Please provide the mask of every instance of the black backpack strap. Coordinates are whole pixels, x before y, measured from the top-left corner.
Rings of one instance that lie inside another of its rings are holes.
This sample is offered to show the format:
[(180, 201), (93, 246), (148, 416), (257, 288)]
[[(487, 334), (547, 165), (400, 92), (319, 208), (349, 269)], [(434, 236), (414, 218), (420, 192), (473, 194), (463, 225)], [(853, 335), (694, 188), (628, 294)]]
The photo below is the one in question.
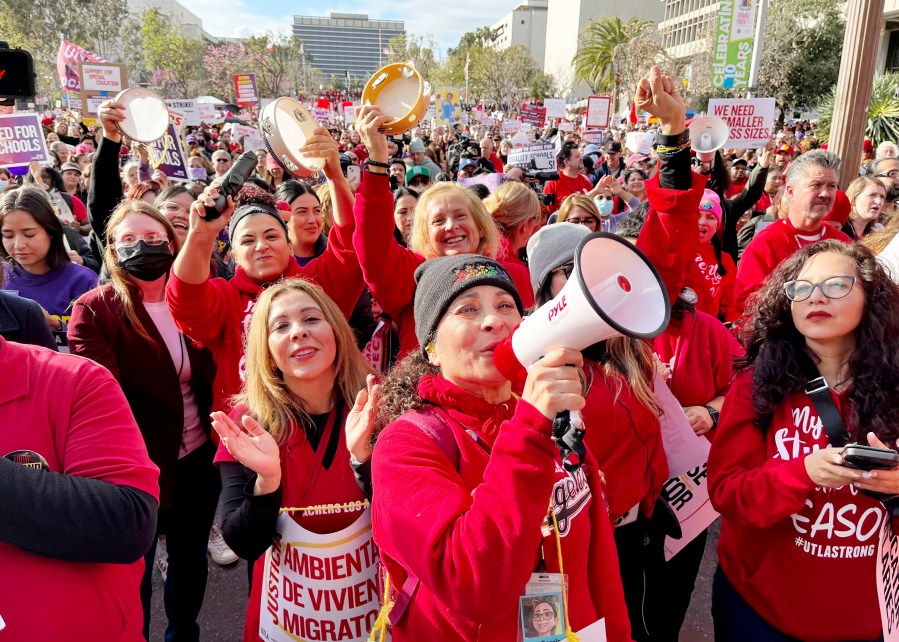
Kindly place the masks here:
[(805, 392), (811, 400), (827, 433), (831, 445), (835, 447), (841, 447), (850, 441), (850, 437), (840, 414), (832, 397), (827, 383), (822, 375), (805, 383)]

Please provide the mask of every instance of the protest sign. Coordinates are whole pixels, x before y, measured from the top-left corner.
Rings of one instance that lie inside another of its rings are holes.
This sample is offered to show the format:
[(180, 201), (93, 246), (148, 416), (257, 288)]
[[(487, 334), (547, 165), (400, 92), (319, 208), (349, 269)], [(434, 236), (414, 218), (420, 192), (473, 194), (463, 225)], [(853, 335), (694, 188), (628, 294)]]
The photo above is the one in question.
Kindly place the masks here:
[(495, 126), (496, 124), (496, 120), (491, 116), (485, 116), (482, 122), (485, 127), (491, 128)]
[(217, 119), (215, 107), (209, 103), (197, 103), (199, 118), (201, 122), (210, 123), (215, 122)]
[(521, 108), (520, 118), (522, 122), (539, 127), (543, 127), (546, 117), (546, 108), (541, 106), (530, 104), (524, 104)]
[(355, 108), (354, 104), (349, 106), (344, 106), (343, 109), (344, 121), (346, 125), (355, 123)]
[(184, 152), (174, 124), (170, 123), (166, 135), (148, 145), (151, 160), (155, 167), (167, 175), (172, 181), (189, 181), (190, 177), (187, 170)]
[(565, 118), (566, 106), (564, 99), (549, 98), (544, 100), (544, 104), (546, 111), (546, 117), (551, 118)]
[(257, 135), (253, 136), (248, 136), (244, 139), (243, 150), (248, 151), (265, 150), (265, 144), (263, 138)]
[(517, 120), (510, 120), (512, 119), (503, 121), (502, 126), (502, 132), (506, 134), (514, 134), (522, 129), (522, 125), (521, 121)]
[(756, 6), (754, 0), (720, 0), (712, 54), (712, 65), (711, 86), (715, 88), (735, 89), (746, 88), (748, 84), (755, 23)]
[(492, 194), (503, 182), (504, 174), (498, 173), (490, 173), (488, 174), (483, 174), (468, 178), (460, 178), (459, 183), (468, 186), (476, 184), (481, 184), (486, 186)]
[(233, 79), (235, 90), (235, 98), (238, 107), (242, 107), (257, 106), (259, 103), (259, 99), (256, 82), (255, 73), (247, 73), (245, 74), (234, 74)]
[(440, 125), (452, 126), (462, 121), (462, 117), (461, 108), (459, 100), (459, 89), (443, 87), (437, 89), (434, 94), (435, 100), (435, 111), (437, 124)]
[(710, 450), (710, 441), (695, 434), (680, 404), (661, 377), (656, 375), (654, 383), (654, 395), (661, 409), (660, 430), (671, 477), (677, 477), (689, 470), (704, 464), (707, 460)]
[(537, 143), (515, 148), (510, 151), (506, 165), (511, 166), (529, 167), (532, 160), (536, 161), (539, 168), (543, 171), (557, 171), (557, 163), (555, 146), (550, 143)]
[(169, 120), (175, 127), (176, 132), (180, 132), (184, 125), (184, 114), (177, 110), (173, 109), (169, 109)]
[(234, 123), (232, 126), (232, 141), (238, 142), (241, 137), (251, 137), (260, 135), (260, 131), (254, 127)]
[(611, 96), (590, 96), (587, 100), (587, 110), (585, 124), (587, 128), (607, 129), (610, 123), (611, 103)]
[(588, 130), (581, 133), (581, 140), (586, 143), (590, 143), (595, 144), (602, 145), (604, 140), (604, 131), (600, 130)]
[(32, 161), (49, 162), (49, 157), (47, 147), (40, 121), (40, 116), (35, 113), (25, 113), (23, 114), (14, 114), (0, 115), (0, 167), (13, 167), (28, 166)]
[(880, 533), (876, 564), (876, 573), (877, 587), (884, 635), (883, 642), (899, 642), (899, 535), (893, 532), (891, 520), (885, 519)]
[(340, 639), (349, 642), (366, 642), (380, 611), (377, 578), (379, 555), (371, 534), (370, 510), (365, 510), (361, 517), (348, 527), (336, 533), (317, 534), (302, 528), (287, 514), (282, 514), (277, 521), (278, 536), (265, 554), (261, 595), (259, 637), (268, 642), (293, 642), (300, 640)]
[(558, 130), (561, 132), (574, 132), (574, 123), (569, 121), (562, 121), (558, 123)]
[(127, 78), (127, 70), (124, 65), (112, 63), (99, 63), (80, 61), (78, 64), (79, 74), (81, 81), (80, 98), (85, 116), (96, 116), (99, 105), (106, 100), (113, 98), (120, 92), (128, 87)]
[(671, 559), (686, 546), (695, 539), (720, 516), (714, 509), (709, 498), (706, 464), (702, 464), (677, 477), (673, 477), (664, 484), (661, 495), (662, 499), (667, 502), (677, 517), (682, 531), (682, 536), (679, 540), (667, 536), (664, 546), (666, 562)]
[(709, 115), (723, 119), (728, 125), (731, 133), (725, 146), (739, 148), (756, 148), (765, 146), (772, 137), (776, 106), (774, 98), (734, 99), (716, 99), (709, 100), (708, 111)]
[(512, 136), (510, 141), (513, 148), (519, 148), (528, 145), (532, 142), (529, 136), (522, 131), (518, 131)]
[(200, 115), (200, 111), (197, 101), (190, 99), (167, 99), (166, 102), (170, 108), (182, 112), (184, 115), (183, 126), (197, 127), (201, 124)]
[(71, 91), (78, 91), (81, 89), (78, 65), (79, 61), (100, 62), (108, 62), (101, 57), (93, 53), (63, 39), (58, 52), (56, 66), (61, 85), (64, 90)]
[(642, 132), (632, 131), (627, 134), (625, 140), (625, 147), (633, 152), (647, 155), (652, 151), (652, 146), (655, 142), (655, 135), (650, 132)]

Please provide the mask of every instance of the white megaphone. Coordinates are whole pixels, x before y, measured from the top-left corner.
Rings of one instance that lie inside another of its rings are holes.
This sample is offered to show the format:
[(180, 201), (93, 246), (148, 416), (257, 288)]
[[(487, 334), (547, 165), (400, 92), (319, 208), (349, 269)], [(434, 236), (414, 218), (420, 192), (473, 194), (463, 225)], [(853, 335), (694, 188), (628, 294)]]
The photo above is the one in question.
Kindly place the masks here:
[[(526, 318), (494, 351), (494, 360), (499, 371), (514, 383), (524, 381), (526, 368), (553, 349), (563, 348), (581, 350), (601, 341), (621, 335), (642, 339), (654, 338), (663, 332), (670, 320), (670, 301), (665, 287), (656, 270), (642, 252), (626, 241), (612, 234), (597, 232), (584, 237), (578, 244), (574, 254), (574, 269), (567, 283), (557, 295)], [(554, 436), (562, 451), (564, 460), (574, 451), (582, 460), (583, 446), (579, 442), (583, 434), (583, 425), (577, 412), (570, 412), (569, 419), (574, 431)]]
[(692, 142), (691, 147), (696, 152), (696, 156), (702, 163), (708, 163), (713, 160), (715, 151), (723, 147), (726, 143), (730, 135), (729, 127), (723, 119), (713, 116), (695, 118), (689, 127), (689, 134)]

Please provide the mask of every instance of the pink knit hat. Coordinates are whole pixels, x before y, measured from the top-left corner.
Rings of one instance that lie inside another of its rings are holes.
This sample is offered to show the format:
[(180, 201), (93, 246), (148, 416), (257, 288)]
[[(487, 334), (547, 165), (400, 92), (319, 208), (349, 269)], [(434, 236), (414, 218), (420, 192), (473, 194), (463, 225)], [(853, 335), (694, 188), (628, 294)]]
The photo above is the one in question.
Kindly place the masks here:
[(699, 205), (699, 210), (711, 212), (718, 220), (719, 231), (721, 229), (722, 221), (722, 208), (720, 199), (717, 193), (705, 188), (704, 193)]

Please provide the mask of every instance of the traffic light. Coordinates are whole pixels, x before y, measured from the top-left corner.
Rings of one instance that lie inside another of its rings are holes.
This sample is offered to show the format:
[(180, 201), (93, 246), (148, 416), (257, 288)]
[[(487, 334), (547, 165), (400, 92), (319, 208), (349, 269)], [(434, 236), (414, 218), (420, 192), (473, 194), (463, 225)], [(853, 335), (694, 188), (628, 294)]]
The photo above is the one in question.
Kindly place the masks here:
[(33, 58), (29, 52), (21, 49), (10, 49), (7, 43), (0, 41), (0, 98), (32, 98), (35, 94), (35, 75)]

